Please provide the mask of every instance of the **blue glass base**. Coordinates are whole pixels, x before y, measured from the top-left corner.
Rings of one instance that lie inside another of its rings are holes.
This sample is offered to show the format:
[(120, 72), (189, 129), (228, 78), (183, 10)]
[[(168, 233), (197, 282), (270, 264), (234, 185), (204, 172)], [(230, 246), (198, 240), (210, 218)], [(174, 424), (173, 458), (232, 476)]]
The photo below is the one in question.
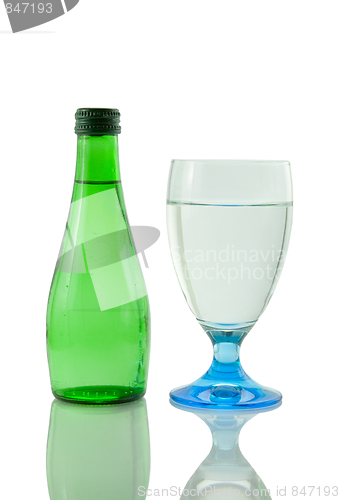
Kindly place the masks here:
[(242, 368), (239, 358), (239, 344), (231, 342), (222, 342), (214, 344), (214, 358), (211, 366), (204, 376), (200, 378), (191, 384), (177, 388), (171, 391), (170, 395), (170, 399), (177, 404), (198, 408), (212, 408), (224, 410), (251, 410), (262, 409), (281, 405), (282, 396), (280, 392), (260, 385), (249, 377)]
[(277, 406), (281, 403), (282, 397), (281, 393), (273, 389), (261, 386), (250, 379), (251, 383), (243, 381), (236, 385), (228, 384), (221, 382), (217, 383), (216, 381), (210, 383), (202, 377), (192, 384), (174, 389), (170, 394), (170, 399), (176, 403), (181, 405), (199, 408), (231, 409), (236, 410), (240, 409), (253, 410), (259, 409), (267, 407)]
[(227, 419), (236, 416), (244, 416), (246, 415), (250, 418), (259, 414), (275, 410), (281, 406), (282, 400), (277, 403), (270, 406), (258, 408), (250, 408), (228, 407), (208, 406), (200, 407), (192, 406), (181, 404), (177, 402), (170, 398), (169, 403), (174, 407), (180, 410), (196, 414), (197, 415), (204, 419), (204, 417), (209, 416), (209, 419), (216, 416), (223, 417)]

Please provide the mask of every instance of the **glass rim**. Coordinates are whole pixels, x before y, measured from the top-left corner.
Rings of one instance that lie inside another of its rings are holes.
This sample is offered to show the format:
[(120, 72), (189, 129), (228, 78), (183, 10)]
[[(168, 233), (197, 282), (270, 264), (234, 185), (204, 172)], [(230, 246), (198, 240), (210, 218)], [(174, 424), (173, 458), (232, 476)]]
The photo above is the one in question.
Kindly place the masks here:
[(187, 203), (222, 205), (255, 205), (285, 203), (293, 201), (291, 170), (290, 162), (277, 160), (172, 160), (169, 175), (167, 197), (168, 201)]
[(290, 162), (287, 160), (261, 160), (239, 159), (183, 159), (172, 159), (170, 163), (183, 163), (187, 162), (202, 163), (215, 163), (238, 164), (245, 164), (249, 165), (254, 164), (273, 164), (286, 165), (290, 165)]

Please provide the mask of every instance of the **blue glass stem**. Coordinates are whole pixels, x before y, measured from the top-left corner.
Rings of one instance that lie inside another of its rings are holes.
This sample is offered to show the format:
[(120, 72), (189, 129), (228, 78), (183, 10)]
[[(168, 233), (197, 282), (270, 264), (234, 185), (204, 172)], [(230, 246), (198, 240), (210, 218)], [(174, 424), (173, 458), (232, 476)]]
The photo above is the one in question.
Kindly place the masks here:
[(206, 374), (207, 377), (211, 379), (222, 380), (227, 380), (230, 382), (240, 380), (248, 377), (243, 368), (240, 362), (239, 356), (240, 350), (240, 345), (229, 342), (221, 342), (219, 343), (215, 343), (214, 348), (214, 357), (211, 365)]
[(215, 407), (223, 409), (258, 409), (280, 404), (282, 396), (279, 392), (260, 385), (248, 376), (241, 365), (239, 355), (242, 342), (256, 322), (233, 325), (223, 325), (210, 323), (198, 320), (212, 342), (214, 351), (214, 357), (210, 368), (202, 377), (191, 384), (173, 390), (170, 394), (171, 399), (178, 404), (196, 407)]
[(240, 347), (246, 336), (255, 324), (255, 322), (247, 323), (236, 325), (220, 325), (205, 322), (198, 320), (202, 327), (209, 337), (213, 345), (213, 349), (214, 355), (212, 363), (209, 369), (201, 380), (216, 380), (219, 384), (225, 382), (228, 384), (228, 388), (224, 386), (213, 389), (214, 396), (216, 396), (230, 392), (230, 396), (240, 392), (240, 385), (246, 381), (251, 380), (242, 367), (240, 360)]

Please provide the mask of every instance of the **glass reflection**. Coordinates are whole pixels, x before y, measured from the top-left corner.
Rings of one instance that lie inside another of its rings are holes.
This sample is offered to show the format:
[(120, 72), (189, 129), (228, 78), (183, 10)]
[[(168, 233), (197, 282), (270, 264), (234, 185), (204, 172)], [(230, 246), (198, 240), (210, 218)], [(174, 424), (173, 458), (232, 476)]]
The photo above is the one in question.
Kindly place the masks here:
[(177, 404), (171, 401), (172, 405), (179, 409), (193, 413), (202, 419), (208, 426), (212, 434), (213, 443), (210, 453), (197, 469), (187, 483), (182, 493), (181, 500), (189, 498), (222, 499), (228, 499), (232, 500), (265, 498), (271, 500), (270, 493), (260, 478), (241, 452), (239, 446), (239, 434), (245, 423), (261, 412), (249, 411), (238, 411), (208, 410), (186, 407)]
[(138, 491), (138, 486), (144, 486), (146, 491), (149, 483), (150, 465), (150, 447), (146, 401), (142, 399), (136, 402), (119, 405), (101, 406), (79, 405), (56, 400), (52, 402), (47, 449), (47, 476), (50, 500), (111, 500), (115, 498), (127, 500), (143, 498)]

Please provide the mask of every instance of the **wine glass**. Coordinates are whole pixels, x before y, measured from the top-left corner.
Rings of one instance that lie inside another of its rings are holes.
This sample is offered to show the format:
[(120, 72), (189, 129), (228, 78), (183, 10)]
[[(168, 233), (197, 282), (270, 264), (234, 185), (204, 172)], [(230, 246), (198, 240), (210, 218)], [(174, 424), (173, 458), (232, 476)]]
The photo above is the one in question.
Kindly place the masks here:
[(239, 357), (240, 345), (266, 307), (276, 287), (285, 259), (291, 230), (293, 201), (290, 165), (287, 161), (213, 160), (173, 160), (170, 169), (167, 198), (167, 220), (169, 241), (172, 259), (179, 282), (189, 307), (213, 343), (214, 356), (211, 367), (202, 377), (191, 384), (173, 390), (170, 394), (172, 400), (186, 406), (253, 409), (278, 405), (283, 397), (278, 391), (261, 386), (249, 377), (242, 368)]

